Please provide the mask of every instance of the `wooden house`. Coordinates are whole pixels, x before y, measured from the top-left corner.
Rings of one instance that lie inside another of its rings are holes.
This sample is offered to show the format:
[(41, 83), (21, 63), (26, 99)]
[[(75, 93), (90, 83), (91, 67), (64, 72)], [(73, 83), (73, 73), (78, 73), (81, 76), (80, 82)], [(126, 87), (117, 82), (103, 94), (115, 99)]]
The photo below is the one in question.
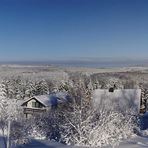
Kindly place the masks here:
[(59, 93), (53, 93), (48, 95), (44, 95), (34, 96), (24, 101), (21, 106), (24, 108), (24, 113), (26, 117), (27, 118), (33, 115), (37, 115), (45, 112), (48, 110), (49, 110), (54, 107), (54, 108), (58, 106), (60, 104), (65, 103), (67, 102), (69, 98), (67, 94), (68, 93), (61, 92), (57, 92)]

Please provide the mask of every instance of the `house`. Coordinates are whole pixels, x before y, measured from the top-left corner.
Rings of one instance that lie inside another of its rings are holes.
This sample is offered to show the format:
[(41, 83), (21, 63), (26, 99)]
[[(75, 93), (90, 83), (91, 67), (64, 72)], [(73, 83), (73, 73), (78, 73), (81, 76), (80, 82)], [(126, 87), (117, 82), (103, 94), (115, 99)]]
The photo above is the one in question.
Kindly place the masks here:
[(67, 94), (68, 93), (62, 92), (58, 92), (56, 93), (52, 93), (48, 95), (44, 95), (34, 96), (24, 101), (21, 105), (24, 109), (24, 113), (26, 117), (27, 118), (33, 115), (41, 114), (42, 113), (46, 112), (46, 111), (56, 107), (60, 104), (66, 103), (68, 101), (69, 97)]
[(114, 89), (114, 91), (113, 91), (106, 89), (95, 89), (92, 96), (92, 104), (95, 108), (99, 108), (101, 107), (109, 109), (114, 109), (119, 110), (123, 112), (129, 110), (133, 111), (135, 113), (139, 113), (140, 111), (141, 92), (141, 89)]

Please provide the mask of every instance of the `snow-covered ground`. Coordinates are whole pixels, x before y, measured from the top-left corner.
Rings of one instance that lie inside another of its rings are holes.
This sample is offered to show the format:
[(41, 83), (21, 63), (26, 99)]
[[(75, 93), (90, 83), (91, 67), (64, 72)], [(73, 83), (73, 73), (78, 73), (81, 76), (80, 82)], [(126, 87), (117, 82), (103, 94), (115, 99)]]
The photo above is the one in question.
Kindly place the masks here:
[(4, 148), (3, 138), (1, 136), (0, 139), (0, 148)]
[[(18, 146), (14, 148), (77, 148), (73, 146), (68, 146), (58, 143), (52, 141), (48, 142), (50, 141), (38, 140), (32, 140), (29, 144)], [(125, 141), (121, 143), (120, 144), (119, 146), (115, 146), (115, 148), (144, 148), (148, 147), (148, 137), (143, 137), (137, 136), (133, 138)], [(112, 146), (108, 146), (106, 147), (102, 147), (105, 148), (109, 148)]]
[[(119, 146), (115, 146), (115, 148), (144, 148), (148, 147), (148, 137), (145, 137), (137, 136), (135, 137), (120, 143)], [(109, 148), (110, 146), (106, 147), (104, 148)]]

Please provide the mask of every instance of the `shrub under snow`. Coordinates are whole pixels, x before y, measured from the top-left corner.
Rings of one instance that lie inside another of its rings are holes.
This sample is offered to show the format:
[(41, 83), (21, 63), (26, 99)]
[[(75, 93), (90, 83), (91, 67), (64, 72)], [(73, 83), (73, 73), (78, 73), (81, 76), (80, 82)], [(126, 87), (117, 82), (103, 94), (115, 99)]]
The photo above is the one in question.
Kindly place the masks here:
[(112, 145), (110, 146), (118, 145), (122, 140), (127, 138), (133, 135), (133, 130), (135, 126), (134, 122), (135, 120), (134, 119), (135, 117), (131, 115), (115, 111), (115, 110), (110, 111), (102, 110), (95, 112), (97, 111), (89, 111), (85, 113), (85, 115), (82, 114), (81, 110), (75, 110), (74, 112), (69, 114), (70, 115), (65, 115), (65, 117), (66, 121), (64, 126), (63, 127), (64, 131), (61, 132), (62, 138), (62, 140), (66, 142), (65, 143), (69, 145), (88, 146), (95, 147), (99, 147), (107, 145)]
[(88, 133), (88, 145), (93, 146), (111, 145), (115, 145), (119, 144), (120, 141), (127, 138), (133, 134), (133, 126), (134, 128), (133, 120), (131, 116), (127, 115), (124, 116), (122, 113), (116, 112), (111, 112), (107, 115), (108, 114), (104, 114), (106, 115), (100, 114), (99, 120), (96, 121), (95, 125)]

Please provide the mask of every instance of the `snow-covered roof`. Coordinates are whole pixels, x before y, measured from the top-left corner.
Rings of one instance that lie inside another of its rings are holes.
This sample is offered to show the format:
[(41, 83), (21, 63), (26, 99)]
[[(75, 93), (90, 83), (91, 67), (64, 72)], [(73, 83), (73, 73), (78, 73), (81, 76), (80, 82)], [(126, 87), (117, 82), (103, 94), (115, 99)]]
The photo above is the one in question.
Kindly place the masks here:
[(50, 100), (50, 96), (48, 95), (40, 95), (38, 96), (33, 96), (32, 99), (34, 99), (34, 98), (45, 106), (50, 106), (51, 104)]
[(22, 105), (27, 102), (31, 100), (31, 99), (35, 99), (45, 106), (48, 107), (46, 106), (56, 105), (62, 103), (67, 102), (68, 98), (68, 96), (66, 92), (59, 92), (55, 93), (52, 93), (48, 95), (40, 95), (34, 96), (30, 98), (25, 101), (24, 101)]
[(140, 107), (141, 90), (139, 89), (123, 89), (117, 90), (115, 88), (114, 92), (109, 92), (109, 90), (107, 89), (98, 89), (94, 90), (92, 98), (94, 108), (98, 108), (103, 106), (105, 108), (112, 108), (119, 109), (123, 111), (129, 110), (129, 109), (135, 112), (139, 113)]

